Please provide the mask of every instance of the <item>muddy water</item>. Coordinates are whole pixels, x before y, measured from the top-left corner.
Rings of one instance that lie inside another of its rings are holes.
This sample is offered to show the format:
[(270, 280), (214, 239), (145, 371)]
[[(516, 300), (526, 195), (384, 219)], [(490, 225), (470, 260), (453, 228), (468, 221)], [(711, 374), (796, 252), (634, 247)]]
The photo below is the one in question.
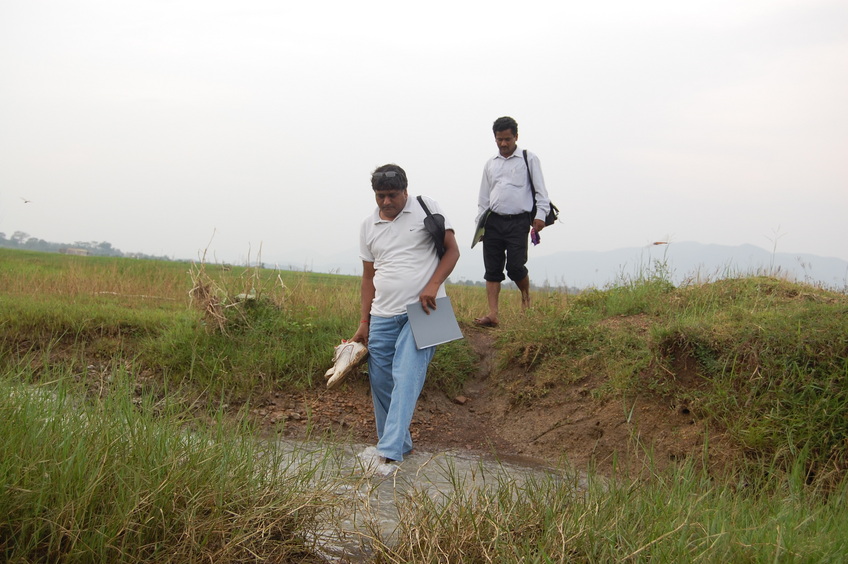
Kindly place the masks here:
[[(388, 468), (371, 463), (368, 456), (363, 454), (367, 445), (346, 445), (333, 447), (332, 455), (327, 456), (327, 445), (300, 444), (290, 446), (302, 456), (304, 450), (313, 452), (313, 456), (323, 456), (322, 479), (333, 479), (334, 512), (322, 520), (323, 528), (315, 533), (313, 540), (318, 552), (332, 562), (368, 562), (372, 555), (375, 538), (390, 545), (394, 542), (399, 521), (399, 508), (408, 495), (426, 495), (438, 502), (446, 496), (456, 495), (457, 490), (472, 493), (476, 488), (495, 487), (500, 483), (522, 484), (529, 478), (537, 480), (559, 480), (563, 478), (561, 471), (528, 459), (515, 458), (507, 460), (466, 452), (424, 452), (416, 450), (401, 463)], [(585, 480), (580, 478), (577, 489), (585, 488)], [(573, 475), (568, 481), (574, 485)]]

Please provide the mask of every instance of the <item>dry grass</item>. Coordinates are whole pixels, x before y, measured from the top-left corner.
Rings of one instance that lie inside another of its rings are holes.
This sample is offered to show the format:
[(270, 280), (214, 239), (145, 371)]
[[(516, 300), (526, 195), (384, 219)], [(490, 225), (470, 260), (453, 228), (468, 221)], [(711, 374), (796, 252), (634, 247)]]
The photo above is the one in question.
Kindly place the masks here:
[(197, 265), (193, 265), (189, 272), (192, 282), (192, 287), (189, 293), (191, 304), (194, 308), (200, 311), (205, 322), (207, 330), (214, 330), (226, 334), (227, 319), (224, 313), (224, 301), (226, 297), (226, 293), (217, 282), (209, 277), (204, 262)]

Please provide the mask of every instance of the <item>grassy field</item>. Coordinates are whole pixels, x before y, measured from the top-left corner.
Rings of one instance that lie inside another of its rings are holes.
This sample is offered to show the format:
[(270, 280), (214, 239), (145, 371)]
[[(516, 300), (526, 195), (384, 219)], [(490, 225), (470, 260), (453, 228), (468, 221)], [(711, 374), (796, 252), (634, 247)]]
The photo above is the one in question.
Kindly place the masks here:
[[(157, 562), (318, 561), (307, 540), (319, 517), (332, 509), (335, 477), (326, 475), (320, 459), (294, 464), (260, 443), (246, 417), (223, 417), (222, 405), (276, 389), (304, 389), (322, 384), (328, 348), (350, 334), (358, 321), (358, 278), (344, 276), (183, 263), (67, 256), (0, 249), (0, 560), (14, 562)], [(540, 291), (532, 313), (521, 315), (508, 289), (497, 343), (500, 373), (520, 362), (535, 376), (516, 388), (494, 374), (491, 382), (517, 398), (568, 385), (588, 369), (605, 377), (593, 394), (600, 400), (644, 390), (683, 399), (711, 425), (728, 433), (743, 455), (721, 476), (711, 475), (702, 461), (691, 459), (642, 479), (590, 475), (588, 490), (577, 487), (577, 473), (563, 467), (562, 479), (526, 484), (505, 480), (496, 487), (474, 492), (459, 483), (442, 497), (411, 495), (403, 501), (399, 542), (373, 538), (378, 560), (390, 562), (734, 561), (837, 562), (848, 557), (848, 480), (848, 295), (768, 277), (744, 276), (674, 288), (659, 271), (576, 296)], [(474, 357), (464, 340), (439, 350), (427, 386), (453, 393), (474, 371)], [(484, 289), (454, 285), (449, 290), (458, 316), (467, 319), (484, 310)], [(698, 374), (698, 386), (686, 385), (673, 375), (683, 364)], [(199, 417), (215, 425), (195, 425)]]

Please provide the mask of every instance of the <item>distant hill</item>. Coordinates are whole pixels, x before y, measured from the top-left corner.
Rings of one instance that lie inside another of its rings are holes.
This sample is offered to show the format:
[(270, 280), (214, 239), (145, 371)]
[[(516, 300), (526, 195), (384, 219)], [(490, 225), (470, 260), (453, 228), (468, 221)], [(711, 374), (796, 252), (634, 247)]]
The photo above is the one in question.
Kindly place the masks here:
[[(848, 288), (848, 261), (802, 253), (774, 253), (753, 245), (729, 246), (704, 244), (692, 242), (675, 242), (670, 244), (603, 251), (568, 251), (541, 256), (531, 247), (528, 265), (533, 285), (576, 288), (601, 287), (663, 270), (675, 285), (688, 280), (704, 281), (749, 274), (769, 274), (841, 290)], [(329, 256), (317, 256), (283, 259), (274, 263), (266, 259), (266, 266), (288, 269), (345, 274), (361, 274), (361, 264), (358, 258), (358, 250), (354, 247)], [(471, 282), (482, 281), (482, 256), (479, 248), (462, 250), (462, 256), (451, 278), (453, 282)]]
[(848, 288), (848, 261), (808, 254), (771, 252), (753, 245), (729, 246), (700, 244), (692, 241), (638, 248), (628, 248), (602, 252), (565, 252), (539, 257), (531, 256), (527, 265), (536, 281), (545, 279), (552, 285), (564, 285), (578, 287), (594, 286), (598, 287), (648, 274), (662, 268), (676, 285), (689, 280), (704, 281), (749, 274), (765, 274), (778, 276), (797, 281), (818, 284), (837, 289)]

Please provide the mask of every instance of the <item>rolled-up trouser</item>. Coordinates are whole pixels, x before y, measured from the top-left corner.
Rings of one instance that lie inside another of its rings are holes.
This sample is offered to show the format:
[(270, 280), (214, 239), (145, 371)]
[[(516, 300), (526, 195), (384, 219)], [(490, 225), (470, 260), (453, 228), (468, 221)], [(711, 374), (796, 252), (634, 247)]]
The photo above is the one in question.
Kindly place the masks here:
[(484, 280), (492, 282), (500, 282), (504, 280), (504, 267), (506, 267), (506, 274), (512, 281), (517, 282), (524, 279), (529, 274), (526, 265), (528, 254), (528, 236), (530, 228), (530, 218), (529, 211), (525, 213), (507, 216), (491, 213), (486, 222), (483, 240), (483, 254), (485, 271)]

